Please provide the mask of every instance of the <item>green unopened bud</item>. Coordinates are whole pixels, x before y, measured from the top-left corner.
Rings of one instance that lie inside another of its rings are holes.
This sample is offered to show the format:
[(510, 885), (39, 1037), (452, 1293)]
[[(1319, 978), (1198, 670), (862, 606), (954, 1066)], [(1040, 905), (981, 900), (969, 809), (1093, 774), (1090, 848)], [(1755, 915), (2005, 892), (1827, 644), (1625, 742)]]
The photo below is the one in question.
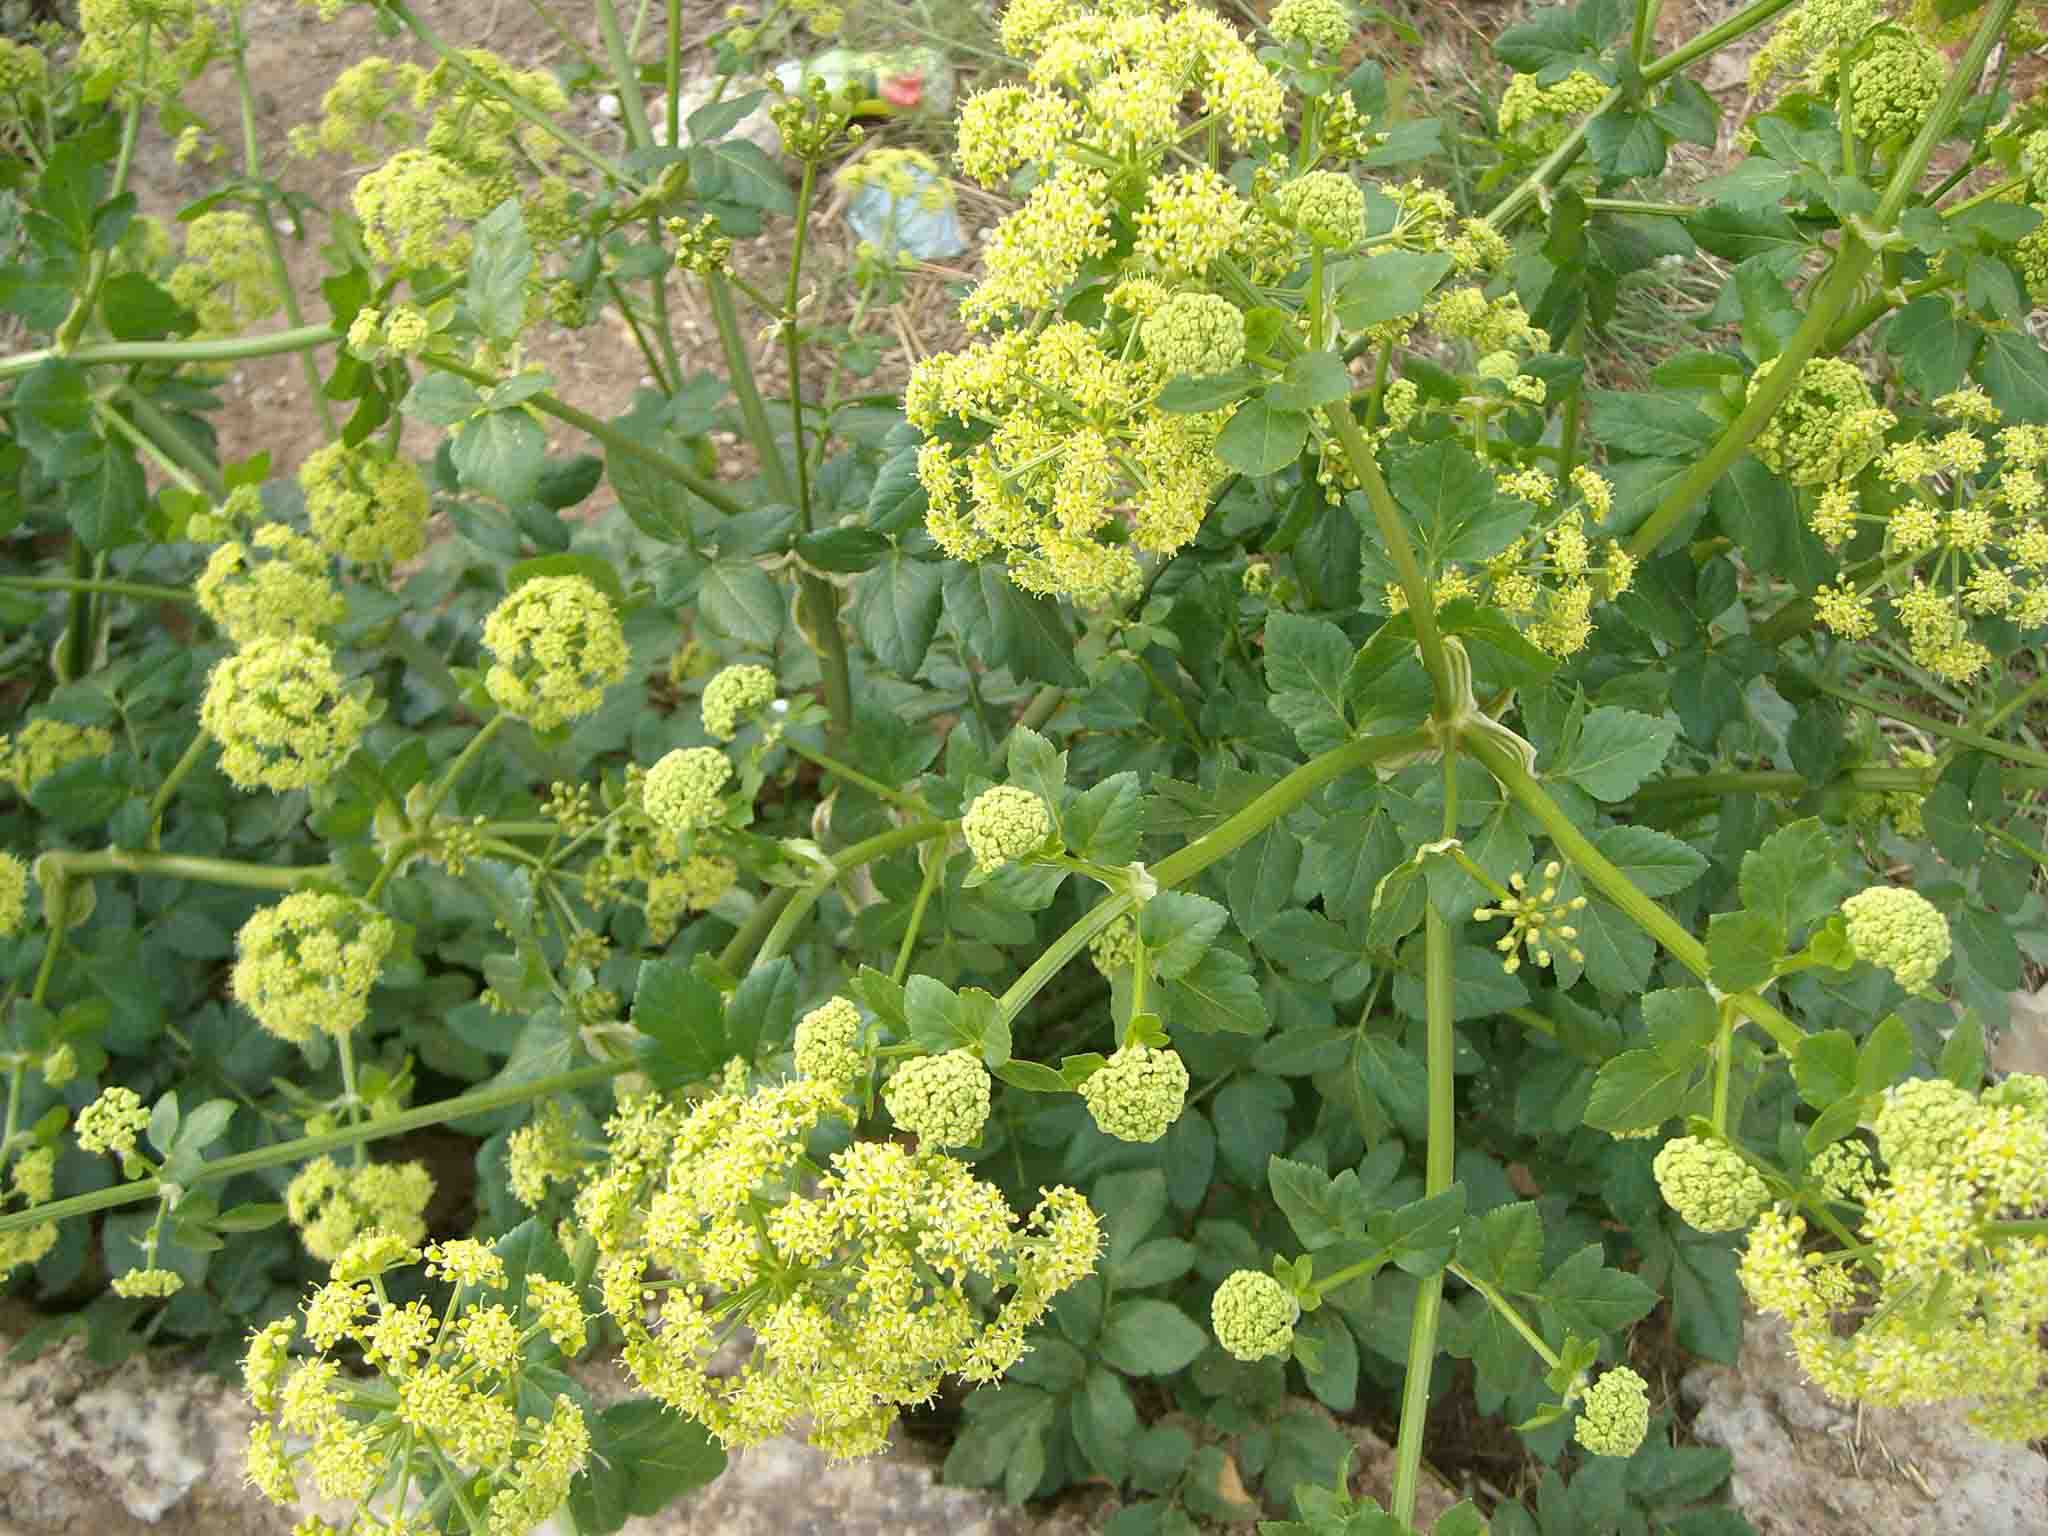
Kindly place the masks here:
[(1603, 1374), (1585, 1393), (1575, 1428), (1575, 1438), (1588, 1451), (1601, 1456), (1626, 1457), (1636, 1452), (1648, 1430), (1648, 1383), (1629, 1367), (1616, 1367)]
[(1292, 1347), (1294, 1326), (1299, 1316), (1299, 1303), (1272, 1275), (1252, 1270), (1239, 1270), (1229, 1275), (1217, 1289), (1212, 1302), (1212, 1326), (1219, 1344), (1235, 1358), (1247, 1361), (1286, 1355)]
[(1053, 830), (1051, 811), (1042, 797), (1029, 790), (1011, 786), (996, 786), (977, 797), (962, 817), (961, 830), (979, 870), (990, 871), (1033, 852), (1045, 844)]
[(1159, 1140), (1182, 1113), (1190, 1076), (1176, 1051), (1131, 1044), (1112, 1054), (1105, 1065), (1084, 1080), (1079, 1090), (1097, 1126), (1108, 1135), (1130, 1142), (1147, 1143)]
[(991, 1077), (973, 1050), (958, 1049), (935, 1056), (918, 1058), (897, 1069), (889, 1079), (882, 1097), (897, 1125), (919, 1137), (921, 1145), (936, 1148), (971, 1146), (979, 1140), (991, 1107)]

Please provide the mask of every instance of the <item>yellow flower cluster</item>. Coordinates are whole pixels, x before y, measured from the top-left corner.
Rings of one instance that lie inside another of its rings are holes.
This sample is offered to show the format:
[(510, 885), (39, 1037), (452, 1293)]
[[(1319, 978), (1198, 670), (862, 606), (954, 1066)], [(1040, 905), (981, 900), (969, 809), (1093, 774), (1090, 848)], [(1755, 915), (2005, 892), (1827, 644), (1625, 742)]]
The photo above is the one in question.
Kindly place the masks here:
[(209, 675), (200, 713), (202, 727), (221, 744), (221, 768), (238, 787), (289, 790), (321, 783), (337, 771), (355, 747), (371, 716), (365, 701), (346, 687), (326, 646), (302, 634), (261, 639), (217, 663)]
[(484, 621), (483, 642), (496, 659), (484, 678), (488, 693), (499, 706), (539, 730), (550, 730), (596, 710), (606, 688), (624, 679), (630, 659), (622, 626), (608, 598), (585, 578), (575, 576), (534, 577), (511, 590)]
[[(1861, 1203), (1859, 1246), (1838, 1251), (1806, 1249), (1807, 1224), (1784, 1204), (1768, 1209), (1751, 1230), (1739, 1274), (1756, 1306), (1788, 1319), (1794, 1351), (1814, 1383), (1839, 1400), (1894, 1407), (1960, 1398), (1974, 1400), (1969, 1422), (1990, 1437), (2023, 1442), (2048, 1435), (2048, 1239), (2030, 1228), (2048, 1199), (2048, 1081), (2020, 1073), (1976, 1096), (1943, 1081), (1915, 1079), (1892, 1088), (1872, 1122), (1884, 1177), (1857, 1177), (1847, 1198)], [(1844, 1171), (1859, 1176), (1868, 1159), (1855, 1159), (1855, 1167), (1829, 1174), (1840, 1185)]]
[(1528, 879), (1518, 871), (1510, 876), (1511, 894), (1500, 899), (1498, 904), (1475, 909), (1472, 920), (1482, 922), (1504, 917), (1510, 920), (1510, 930), (1494, 944), (1503, 957), (1503, 968), (1510, 976), (1520, 968), (1523, 948), (1540, 968), (1551, 965), (1553, 942), (1576, 963), (1583, 963), (1583, 955), (1575, 945), (1579, 931), (1565, 919), (1587, 905), (1583, 895), (1560, 901), (1557, 883), (1563, 866), (1554, 860), (1542, 870), (1541, 885), (1532, 891)]
[(700, 830), (716, 824), (726, 812), (722, 792), (732, 776), (732, 765), (723, 752), (713, 747), (678, 748), (662, 756), (647, 773), (642, 789), (642, 800), (648, 819), (660, 830), (678, 835)]
[(1947, 72), (1941, 55), (1925, 41), (1909, 33), (1888, 30), (1876, 33), (1849, 67), (1851, 123), (1856, 133), (1869, 144), (1883, 144), (1916, 132), (1946, 82)]
[[(0, 1211), (19, 1199), (25, 1209), (47, 1203), (53, 1197), (56, 1149), (42, 1144), (16, 1157), (9, 1172), (8, 1190), (0, 1198)], [(58, 1234), (55, 1222), (44, 1222), (0, 1234), (0, 1283), (5, 1283), (14, 1269), (39, 1262), (55, 1245)]]
[(339, 1038), (362, 1024), (367, 1012), (367, 997), (397, 936), (393, 921), (356, 899), (326, 892), (299, 891), (252, 915), (237, 934), (237, 960), (230, 979), (234, 996), (266, 1030), (292, 1043), (305, 1043), (319, 1030)]
[[(837, 1083), (802, 1079), (671, 1107), (645, 1098), (629, 1101), (608, 1125), (611, 1156), (578, 1198), (577, 1222), (598, 1241), (605, 1306), (625, 1336), (624, 1363), (642, 1389), (704, 1425), (730, 1447), (754, 1445), (808, 1419), (811, 1442), (836, 1458), (881, 1450), (901, 1406), (929, 1400), (948, 1373), (992, 1382), (1023, 1353), (1025, 1330), (1044, 1316), (1053, 1298), (1093, 1271), (1100, 1243), (1099, 1220), (1081, 1196), (1065, 1188), (1050, 1190), (1022, 1229), (1000, 1193), (952, 1158), (891, 1143), (855, 1142), (814, 1171), (806, 1156), (806, 1138), (825, 1120), (853, 1120)], [(748, 1350), (736, 1374), (709, 1374), (712, 1357), (734, 1342)]]
[(14, 737), (0, 736), (0, 772), (25, 799), (43, 779), (73, 763), (107, 755), (114, 748), (111, 732), (98, 726), (81, 726), (49, 717), (31, 719)]
[(1752, 93), (1760, 93), (1777, 74), (1803, 68), (1807, 89), (1821, 91), (1844, 55), (1887, 20), (1884, 0), (1805, 0), (1785, 15), (1770, 38), (1751, 60), (1749, 82)]
[(23, 99), (43, 93), (47, 81), (47, 63), (42, 53), (28, 44), (0, 37), (0, 121), (27, 115)]
[(1300, 41), (1316, 52), (1333, 55), (1340, 52), (1353, 35), (1354, 22), (1342, 0), (1278, 0), (1267, 25), (1274, 36), (1284, 41)]
[[(452, 1500), (471, 1536), (521, 1536), (561, 1507), (591, 1448), (588, 1429), (576, 1400), (527, 1375), (524, 1343), (544, 1333), (570, 1355), (585, 1344), (585, 1324), (573, 1287), (538, 1274), (527, 1274), (518, 1300), (485, 1298), (511, 1290), (503, 1259), (474, 1241), (452, 1242), (427, 1250), (427, 1274), (459, 1288), (445, 1308), (391, 1299), (385, 1272), (420, 1260), (419, 1251), (388, 1233), (370, 1233), (334, 1261), (331, 1280), (309, 1297), (302, 1316), (275, 1321), (253, 1335), (242, 1363), (245, 1391), (261, 1415), (248, 1441), (248, 1479), (277, 1504), (297, 1502), (299, 1467), (308, 1470), (321, 1497), (358, 1504), (345, 1532), (397, 1530), (363, 1507), (397, 1478), (393, 1497), (402, 1504), (411, 1490), (433, 1503)], [(343, 1370), (344, 1355), (360, 1354), (376, 1376), (366, 1383)], [(300, 1333), (315, 1353), (294, 1362), (289, 1347)]]
[(360, 1163), (345, 1167), (323, 1155), (306, 1164), (287, 1186), (285, 1203), (289, 1220), (297, 1230), (309, 1255), (320, 1262), (333, 1263), (366, 1232), (381, 1231), (409, 1245), (425, 1236), (424, 1211), (434, 1191), (434, 1181), (423, 1163)]
[(430, 506), (428, 487), (416, 467), (381, 446), (367, 442), (350, 447), (337, 440), (310, 453), (298, 469), (298, 481), (305, 496), (309, 525), (316, 540), (336, 557), (360, 564), (390, 564), (411, 559), (423, 549)]
[[(1797, 384), (1750, 446), (1753, 453), (1765, 465), (1795, 485), (1839, 483), (1855, 476), (1884, 448), (1884, 434), (1897, 423), (1895, 415), (1876, 404), (1859, 367), (1841, 358), (1815, 358), (1804, 363)], [(1752, 398), (1774, 370), (1774, 360), (1761, 364), (1749, 380), (1748, 393)]]
[[(1484, 600), (1514, 619), (1530, 641), (1552, 655), (1567, 656), (1581, 650), (1593, 631), (1592, 612), (1597, 604), (1618, 598), (1632, 586), (1636, 564), (1619, 538), (1596, 546), (1586, 524), (1603, 522), (1612, 506), (1612, 485), (1595, 471), (1581, 464), (1571, 472), (1571, 495), (1562, 495), (1555, 479), (1539, 469), (1497, 475), (1499, 490), (1537, 505), (1541, 524), (1478, 566), (1446, 565), (1433, 572), (1432, 594), (1438, 608), (1458, 598)], [(1385, 592), (1389, 613), (1405, 610), (1405, 589), (1390, 583)]]
[(147, 1127), (151, 1115), (134, 1091), (123, 1086), (113, 1086), (103, 1090), (94, 1101), (79, 1111), (73, 1131), (80, 1148), (89, 1153), (105, 1153), (127, 1158), (137, 1154), (137, 1138)]
[(770, 668), (756, 664), (739, 664), (724, 668), (706, 685), (701, 702), (701, 716), (706, 733), (718, 741), (732, 741), (743, 720), (771, 704), (778, 694), (777, 678)]
[(1857, 957), (1891, 972), (1902, 988), (1915, 992), (1924, 990), (1951, 954), (1951, 935), (1946, 918), (1931, 902), (1911, 889), (1880, 884), (1866, 889), (1842, 902), (1848, 944)]
[(1761, 1175), (1732, 1147), (1720, 1141), (1684, 1135), (1667, 1141), (1654, 1158), (1653, 1172), (1665, 1201), (1690, 1225), (1702, 1233), (1744, 1230), (1770, 1201), (1770, 1192)]
[(328, 579), (328, 555), (318, 544), (280, 523), (266, 523), (257, 528), (246, 543), (232, 539), (217, 547), (193, 587), (201, 610), (238, 646), (300, 634), (311, 636), (342, 618), (346, 604)]
[(1513, 73), (1499, 103), (1498, 126), (1502, 138), (1533, 157), (1548, 154), (1562, 143), (1577, 122), (1600, 106), (1609, 89), (1608, 84), (1586, 70), (1575, 70), (1562, 79), (1545, 87), (1534, 74)]
[(168, 275), (165, 285), (171, 296), (198, 318), (198, 338), (233, 336), (279, 309), (284, 299), (262, 228), (251, 214), (233, 209), (219, 209), (198, 216), (185, 226), (183, 261)]
[(508, 1184), (516, 1199), (530, 1208), (537, 1208), (546, 1199), (551, 1185), (573, 1181), (584, 1166), (569, 1117), (555, 1101), (544, 1101), (530, 1122), (512, 1131), (507, 1140)]
[(170, 98), (206, 65), (219, 39), (212, 4), (194, 0), (81, 0), (76, 9), (79, 38), (77, 68), (89, 81), (89, 100), (127, 100), (138, 94), (153, 101)]
[(559, 151), (554, 139), (519, 116), (504, 99), (513, 96), (541, 114), (560, 114), (568, 101), (555, 79), (543, 71), (516, 70), (487, 50), (468, 49), (458, 55), (462, 67), (444, 58), (429, 71), (372, 57), (350, 67), (326, 95), (320, 127), (297, 135), (293, 143), (302, 153), (328, 149), (360, 156), (373, 151), (378, 138), (401, 143), (419, 130), (396, 106), (402, 90), (409, 90), (414, 111), (428, 114), (419, 147), (404, 148), (358, 181), (351, 198), (369, 249), (379, 260), (402, 267), (458, 267), (467, 262), (473, 240), (466, 226), (509, 197), (520, 197), (530, 230), (546, 239), (568, 231), (569, 185), (557, 176), (530, 177), (531, 170), (551, 167)]
[(738, 871), (732, 860), (715, 855), (693, 854), (674, 867), (660, 870), (646, 878), (645, 912), (650, 944), (663, 945), (673, 936), (685, 914), (709, 910), (735, 885)]
[(1973, 619), (1995, 616), (2029, 629), (2048, 623), (2048, 489), (2042, 471), (2048, 464), (2048, 427), (2000, 425), (2000, 412), (1981, 391), (1971, 388), (1938, 398), (1933, 409), (1955, 425), (1949, 430), (1892, 444), (1877, 457), (1877, 471), (1887, 493), (1869, 499), (1856, 485), (1841, 480), (1818, 493), (1810, 523), (1828, 547), (1839, 548), (1865, 524), (1883, 529), (1884, 570), (1865, 584), (1826, 584), (1814, 596), (1818, 616), (1829, 629), (1849, 640), (1868, 636), (1878, 625), (1874, 596), (1886, 591), (1916, 662), (1954, 683), (1970, 682), (1991, 663), (1991, 651), (1970, 632)]

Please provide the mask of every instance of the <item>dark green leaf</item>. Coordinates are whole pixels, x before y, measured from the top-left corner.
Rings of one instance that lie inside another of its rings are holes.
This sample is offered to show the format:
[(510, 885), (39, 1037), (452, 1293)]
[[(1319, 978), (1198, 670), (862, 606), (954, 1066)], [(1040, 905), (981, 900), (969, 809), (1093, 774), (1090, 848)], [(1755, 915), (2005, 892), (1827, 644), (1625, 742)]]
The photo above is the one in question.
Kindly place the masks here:
[(518, 199), (508, 197), (476, 223), (465, 292), (471, 313), (483, 335), (504, 345), (516, 340), (524, 325), (527, 281), (533, 267), (533, 252)]
[(1207, 1333), (1177, 1307), (1163, 1301), (1144, 1299), (1115, 1303), (1106, 1314), (1097, 1352), (1111, 1365), (1129, 1375), (1167, 1376), (1186, 1367), (1208, 1345)]
[(1262, 399), (1249, 399), (1238, 406), (1216, 440), (1215, 452), (1228, 467), (1248, 476), (1270, 476), (1294, 462), (1305, 446), (1310, 418), (1301, 410), (1281, 409)]
[(766, 572), (750, 560), (718, 560), (706, 568), (700, 578), (697, 598), (700, 615), (714, 629), (750, 649), (773, 653), (782, 630), (786, 604), (783, 592)]
[(1056, 603), (1019, 591), (998, 565), (947, 562), (943, 572), (943, 600), (946, 617), (968, 652), (986, 666), (1007, 668), (1016, 678), (1075, 687), (1086, 680), (1074, 661), (1075, 641), (1064, 613)]
[(1674, 722), (1611, 706), (1601, 706), (1586, 712), (1579, 737), (1564, 760), (1551, 769), (1552, 776), (1566, 780), (1597, 799), (1610, 802), (1626, 798), (1661, 767), (1678, 731)]
[(914, 677), (921, 667), (937, 630), (942, 608), (943, 574), (939, 566), (893, 553), (854, 583), (851, 618), (862, 645), (878, 665), (903, 677)]
[(1146, 902), (1139, 915), (1138, 931), (1154, 973), (1162, 979), (1176, 979), (1187, 974), (1210, 949), (1227, 922), (1227, 909), (1212, 900), (1190, 892), (1163, 890)]
[(1644, 1317), (1657, 1302), (1657, 1293), (1637, 1277), (1605, 1266), (1601, 1245), (1593, 1243), (1579, 1250), (1554, 1270), (1543, 1285), (1540, 1296), (1570, 1329), (1596, 1335), (1613, 1333)]

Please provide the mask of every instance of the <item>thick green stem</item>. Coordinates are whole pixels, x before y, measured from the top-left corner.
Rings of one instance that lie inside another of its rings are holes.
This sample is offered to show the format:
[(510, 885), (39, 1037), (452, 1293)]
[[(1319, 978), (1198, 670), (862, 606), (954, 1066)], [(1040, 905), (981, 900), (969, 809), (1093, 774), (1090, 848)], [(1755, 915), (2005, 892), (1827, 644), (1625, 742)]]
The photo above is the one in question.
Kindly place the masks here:
[(37, 860), (40, 873), (54, 872), (66, 878), (87, 878), (100, 875), (123, 875), (186, 880), (242, 888), (288, 892), (308, 882), (333, 875), (332, 865), (272, 866), (218, 858), (115, 849), (86, 852), (51, 850)]
[(1433, 590), (1418, 559), (1402, 515), (1378, 467), (1375, 454), (1352, 415), (1348, 400), (1339, 400), (1325, 407), (1325, 416), (1371, 506), (1383, 549), (1393, 564), (1414, 625), (1418, 649), (1432, 685), (1439, 719), (1448, 719), (1457, 704), (1448, 658), (1436, 623)]
[[(206, 1162), (183, 1186), (188, 1189), (275, 1167), (542, 1098), (570, 1093), (608, 1080), (636, 1067), (635, 1060), (622, 1060), (495, 1088), (484, 1089), (321, 1135), (305, 1137)], [(146, 1178), (20, 1211), (0, 1213), (0, 1233), (157, 1198), (160, 1188), (158, 1179)]]
[(152, 797), (148, 809), (147, 847), (153, 851), (159, 844), (163, 819), (173, 798), (186, 777), (197, 767), (209, 744), (209, 736), (203, 730), (194, 737)]
[(274, 356), (318, 346), (335, 344), (342, 335), (329, 326), (310, 325), (254, 335), (203, 341), (105, 342), (61, 352), (55, 347), (35, 349), (0, 358), (0, 379), (25, 374), (56, 358), (64, 357), (81, 366), (104, 364), (197, 364), (206, 366)]
[(828, 865), (806, 883), (794, 889), (789, 898), (772, 919), (752, 963), (757, 966), (772, 960), (784, 951), (804, 917), (828, 889), (850, 871), (876, 859), (950, 833), (953, 822), (928, 820), (905, 825), (853, 844), (831, 856)]
[[(1467, 731), (1461, 735), (1461, 746), (1484, 765), (1507, 792), (1538, 821), (1557, 848), (1591, 886), (1622, 911), (1701, 981), (1711, 980), (1706, 947), (1642, 891), (1595, 846), (1533, 778), (1516, 755), (1480, 731)], [(1805, 1037), (1802, 1029), (1754, 993), (1743, 993), (1734, 1000), (1743, 1013), (1764, 1028), (1789, 1055)]]
[(0, 587), (30, 592), (79, 592), (123, 596), (139, 600), (194, 604), (197, 600), (191, 589), (114, 580), (81, 578), (41, 578), (0, 575)]
[[(1451, 928), (1432, 901), (1425, 904), (1425, 988), (1428, 1106), (1425, 1197), (1439, 1195), (1452, 1186), (1455, 1171), (1454, 1032), (1454, 941)], [(1404, 1379), (1390, 1512), (1406, 1526), (1414, 1523), (1427, 1414), (1442, 1302), (1443, 1273), (1440, 1269), (1420, 1279), (1414, 1300)]]

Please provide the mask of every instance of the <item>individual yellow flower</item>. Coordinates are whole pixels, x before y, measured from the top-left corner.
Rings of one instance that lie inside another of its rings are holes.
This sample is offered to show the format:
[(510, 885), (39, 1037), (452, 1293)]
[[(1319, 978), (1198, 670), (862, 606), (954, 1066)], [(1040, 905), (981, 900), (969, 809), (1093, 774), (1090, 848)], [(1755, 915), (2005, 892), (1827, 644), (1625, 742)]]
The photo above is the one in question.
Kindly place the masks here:
[(235, 998), (270, 1032), (292, 1043), (305, 1043), (319, 1030), (339, 1038), (359, 1026), (367, 1015), (367, 998), (397, 937), (393, 921), (353, 898), (322, 892), (300, 891), (254, 913), (240, 929), (231, 984)]
[(346, 689), (326, 646), (306, 636), (295, 635), (265, 638), (218, 662), (210, 674), (200, 713), (202, 727), (222, 746), (222, 769), (238, 787), (289, 790), (322, 783), (338, 770), (356, 745), (371, 716), (362, 700)]
[(314, 537), (334, 556), (359, 564), (391, 564), (413, 559), (424, 547), (430, 500), (425, 481), (413, 465), (381, 446), (367, 442), (350, 447), (337, 440), (314, 451), (300, 464), (297, 479), (305, 495), (308, 519)]
[(496, 659), (486, 674), (486, 688), (497, 705), (539, 730), (550, 730), (596, 710), (606, 688), (625, 678), (629, 655), (621, 623), (608, 598), (585, 578), (575, 576), (534, 577), (514, 588), (493, 610), (484, 624), (483, 641)]

